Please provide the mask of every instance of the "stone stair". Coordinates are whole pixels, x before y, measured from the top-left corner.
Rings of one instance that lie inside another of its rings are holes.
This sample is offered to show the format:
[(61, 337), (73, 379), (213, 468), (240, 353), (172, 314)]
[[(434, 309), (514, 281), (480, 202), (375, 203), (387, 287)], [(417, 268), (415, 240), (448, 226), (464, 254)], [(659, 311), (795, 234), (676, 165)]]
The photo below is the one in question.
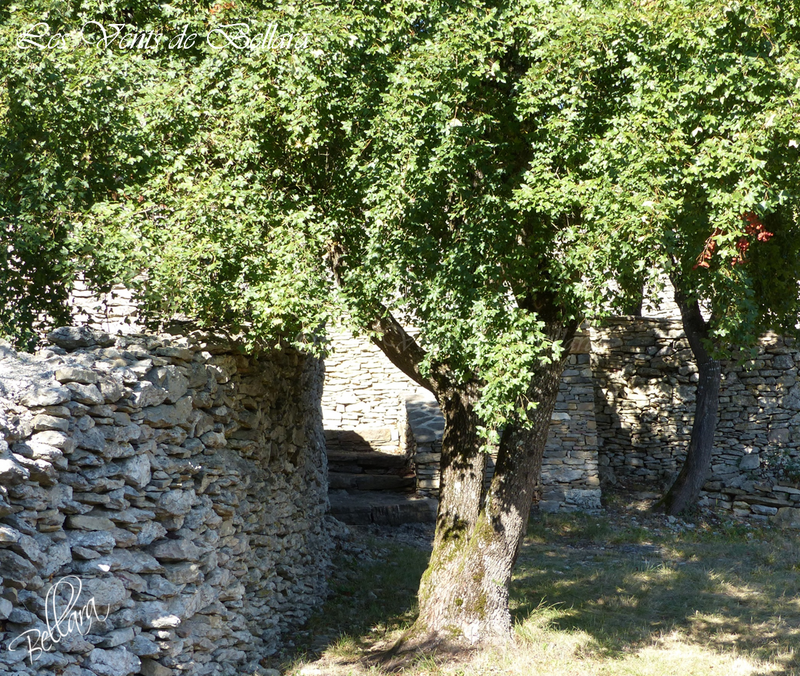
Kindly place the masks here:
[(425, 522), (435, 522), (436, 500), (426, 499), (415, 494), (416, 478), (408, 458), (404, 455), (373, 450), (368, 440), (350, 432), (326, 431), (328, 450), (329, 495), (332, 515), (344, 523), (361, 525), (366, 524), (399, 525), (404, 523)]

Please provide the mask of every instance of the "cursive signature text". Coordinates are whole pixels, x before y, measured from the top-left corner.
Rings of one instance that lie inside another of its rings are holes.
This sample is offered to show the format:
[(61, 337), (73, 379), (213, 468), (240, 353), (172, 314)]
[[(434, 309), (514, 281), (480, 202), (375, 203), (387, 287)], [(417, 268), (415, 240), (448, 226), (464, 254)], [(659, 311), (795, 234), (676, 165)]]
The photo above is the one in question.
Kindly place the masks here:
[[(81, 608), (75, 609), (82, 590), (82, 581), (76, 576), (68, 576), (59, 580), (48, 590), (45, 601), (45, 629), (36, 628), (28, 630), (9, 643), (9, 651), (20, 650), (20, 644), (27, 643), (28, 656), (32, 665), (44, 652), (50, 652), (65, 637), (76, 632), (81, 635), (85, 635), (89, 632), (94, 621), (102, 622), (107, 619), (110, 609), (108, 609), (105, 616), (100, 618), (93, 597)], [(57, 596), (60, 590), (68, 600), (63, 607), (58, 604), (63, 600)]]

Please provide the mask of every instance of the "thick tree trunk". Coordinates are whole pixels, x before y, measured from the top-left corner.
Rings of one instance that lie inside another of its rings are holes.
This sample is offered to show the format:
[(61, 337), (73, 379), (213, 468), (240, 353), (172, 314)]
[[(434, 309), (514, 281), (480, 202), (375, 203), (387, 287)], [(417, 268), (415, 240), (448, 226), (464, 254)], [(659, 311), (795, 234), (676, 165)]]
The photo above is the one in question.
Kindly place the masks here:
[[(480, 508), (483, 459), (464, 449), (443, 448), (443, 467), (450, 464), (453, 469), (441, 488), (439, 519), (430, 564), (422, 579), (419, 596), (420, 612), (415, 629), (425, 635), (460, 634), (471, 641), (508, 636), (512, 627), (508, 598), (511, 575), (526, 528), (534, 492), (540, 477), (542, 456), (568, 350), (563, 359), (543, 368), (532, 376), (528, 397), (538, 405), (529, 415), (531, 426), (527, 429), (509, 425), (503, 432), (493, 479), (484, 506)], [(575, 328), (560, 330), (558, 336), (570, 342)], [(458, 458), (458, 463), (451, 463), (450, 454)]]
[(713, 451), (714, 437), (717, 423), (721, 375), (720, 362), (712, 358), (703, 342), (708, 336), (708, 326), (703, 318), (696, 300), (688, 303), (682, 293), (676, 290), (676, 301), (681, 311), (684, 330), (698, 366), (699, 376), (696, 397), (695, 414), (690, 441), (685, 461), (675, 482), (661, 502), (667, 514), (675, 515), (694, 505), (709, 474)]

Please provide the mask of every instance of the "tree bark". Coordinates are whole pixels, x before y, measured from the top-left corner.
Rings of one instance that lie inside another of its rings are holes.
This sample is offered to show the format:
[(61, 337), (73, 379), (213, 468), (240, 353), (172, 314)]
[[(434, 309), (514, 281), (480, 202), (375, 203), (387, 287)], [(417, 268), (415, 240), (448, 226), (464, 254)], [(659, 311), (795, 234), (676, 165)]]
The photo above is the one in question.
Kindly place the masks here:
[(717, 423), (721, 374), (720, 361), (711, 357), (704, 342), (708, 337), (708, 324), (703, 318), (697, 301), (687, 301), (685, 295), (678, 290), (676, 285), (675, 298), (681, 312), (683, 327), (697, 364), (699, 373), (697, 389), (694, 420), (689, 445), (684, 463), (676, 480), (659, 505), (663, 507), (667, 514), (675, 515), (694, 505), (697, 501), (703, 486), (709, 475), (713, 451), (714, 437)]
[[(460, 634), (472, 642), (510, 635), (512, 624), (508, 601), (511, 576), (525, 532), (535, 489), (540, 479), (542, 458), (562, 372), (568, 355), (567, 348), (562, 359), (540, 369), (532, 375), (528, 398), (538, 404), (529, 414), (529, 427), (509, 426), (503, 431), (494, 475), (484, 506), (480, 509), (483, 457), (465, 449), (443, 448), (443, 471), (453, 455), (462, 463), (441, 486), (439, 515), (431, 560), (422, 580), (419, 595), (420, 614), (414, 630), (425, 635)], [(550, 332), (553, 337), (564, 339), (568, 348), (576, 326), (565, 328), (559, 326)], [(451, 507), (457, 503), (461, 522), (454, 524)], [(472, 462), (463, 462), (467, 456)]]

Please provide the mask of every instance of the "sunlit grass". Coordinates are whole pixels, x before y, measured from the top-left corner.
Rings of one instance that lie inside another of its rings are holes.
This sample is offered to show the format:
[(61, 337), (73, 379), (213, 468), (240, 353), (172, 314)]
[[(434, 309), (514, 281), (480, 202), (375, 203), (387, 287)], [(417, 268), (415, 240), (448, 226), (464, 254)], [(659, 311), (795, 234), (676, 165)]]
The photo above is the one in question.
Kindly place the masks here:
[[(761, 530), (735, 523), (674, 522), (632, 511), (627, 513), (550, 515), (535, 520), (521, 552), (511, 592), (516, 629), (513, 645), (445, 655), (422, 655), (406, 663), (401, 672), (407, 676), (479, 676), (493, 674), (559, 676), (591, 674), (601, 676), (714, 676), (789, 676), (800, 673), (800, 541), (796, 533), (769, 529)], [(387, 561), (356, 567), (358, 578), (344, 585), (309, 627), (310, 633), (330, 637), (317, 659), (307, 656), (284, 666), (286, 674), (342, 676), (384, 673), (363, 661), (377, 642), (384, 648), (414, 621), (414, 592), (425, 563), (425, 554), (407, 547), (395, 546), (387, 550)]]

